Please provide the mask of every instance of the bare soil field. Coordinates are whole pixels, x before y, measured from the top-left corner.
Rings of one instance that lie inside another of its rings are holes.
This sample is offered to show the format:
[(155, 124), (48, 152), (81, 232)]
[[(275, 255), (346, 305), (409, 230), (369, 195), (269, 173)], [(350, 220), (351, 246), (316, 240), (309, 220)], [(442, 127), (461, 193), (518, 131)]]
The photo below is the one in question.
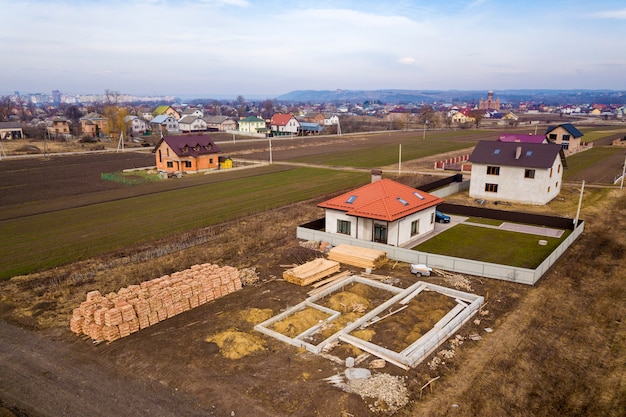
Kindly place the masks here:
[[(302, 247), (295, 237), (295, 226), (321, 216), (316, 201), (307, 201), (220, 225), (77, 263), (0, 283), (0, 411), (21, 416), (91, 415), (158, 416), (359, 416), (392, 414), (392, 409), (378, 399), (344, 391), (323, 380), (344, 371), (345, 367), (254, 332), (253, 325), (305, 299), (307, 289), (282, 281), (284, 265), (299, 264), (322, 254)], [(621, 416), (626, 408), (626, 332), (623, 321), (626, 316), (626, 246), (622, 232), (626, 226), (626, 196), (619, 190), (606, 191), (591, 205), (584, 205), (581, 216), (586, 222), (585, 234), (534, 287), (468, 276), (464, 282), (475, 293), (486, 297), (483, 312), (461, 329), (457, 343), (446, 343), (416, 368), (406, 372), (390, 364), (372, 372), (401, 377), (408, 393), (408, 403), (394, 414), (400, 416), (465, 416), (540, 415)], [(99, 289), (103, 294), (204, 262), (256, 269), (259, 280), (234, 293), (191, 310), (109, 344), (97, 343), (69, 332), (69, 317), (90, 290)], [(403, 288), (415, 281), (405, 264), (390, 263), (373, 272), (387, 277)], [(213, 236), (209, 242), (157, 257), (141, 256), (180, 240), (188, 240), (199, 234)], [(572, 216), (579, 196), (575, 189), (568, 189), (544, 211)], [(261, 344), (262, 349), (237, 359), (227, 358), (229, 349), (246, 348), (249, 339)], [(228, 331), (247, 336), (232, 346), (218, 346), (219, 335)], [(44, 187), (29, 200), (12, 197), (11, 208), (46, 200)], [(445, 286), (454, 285), (448, 278), (437, 275), (422, 279)], [(431, 161), (415, 161), (402, 166), (426, 167)], [(392, 343), (393, 335), (380, 335), (379, 343)], [(94, 192), (88, 182), (73, 189)], [(414, 176), (400, 179), (408, 184), (422, 181)], [(420, 389), (426, 382), (438, 377), (431, 387)], [(85, 165), (78, 164), (74, 175), (86, 170)], [(470, 199), (461, 194), (451, 203)], [(481, 335), (481, 340), (470, 340), (469, 335)], [(252, 154), (263, 156), (262, 146)]]

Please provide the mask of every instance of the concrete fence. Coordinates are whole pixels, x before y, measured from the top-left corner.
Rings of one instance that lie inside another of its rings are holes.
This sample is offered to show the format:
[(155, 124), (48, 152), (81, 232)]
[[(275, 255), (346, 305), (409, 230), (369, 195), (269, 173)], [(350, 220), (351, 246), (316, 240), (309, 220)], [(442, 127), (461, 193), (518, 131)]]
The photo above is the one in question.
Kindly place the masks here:
[(577, 228), (535, 269), (531, 269), (466, 259), (417, 251), (410, 249), (392, 246), (374, 242), (355, 239), (348, 236), (329, 233), (322, 230), (309, 228), (314, 225), (318, 226), (323, 223), (323, 219), (297, 227), (297, 238), (307, 240), (328, 242), (334, 246), (345, 244), (386, 252), (389, 259), (410, 263), (426, 264), (430, 267), (458, 273), (478, 276), (532, 285), (538, 281), (580, 235), (584, 230), (584, 222), (580, 221)]

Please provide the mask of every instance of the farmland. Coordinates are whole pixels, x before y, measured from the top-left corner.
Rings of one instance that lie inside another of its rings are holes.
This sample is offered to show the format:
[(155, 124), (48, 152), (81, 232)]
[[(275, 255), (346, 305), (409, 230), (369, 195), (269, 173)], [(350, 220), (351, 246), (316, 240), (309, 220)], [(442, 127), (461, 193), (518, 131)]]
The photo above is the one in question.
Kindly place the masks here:
[[(46, 172), (41, 170), (37, 186), (15, 172), (9, 183), (2, 183), (3, 190), (11, 190), (11, 184), (34, 190), (28, 198), (4, 192), (1, 210), (3, 241), (12, 240), (21, 250), (3, 246), (10, 257), (36, 258), (64, 247), (56, 252), (54, 268), (24, 266), (42, 271), (2, 281), (0, 338), (8, 363), (0, 363), (0, 404), (30, 416), (51, 414), (129, 415), (182, 415), (337, 416), (374, 414), (360, 397), (333, 388), (321, 379), (337, 372), (336, 364), (267, 339), (263, 351), (237, 360), (225, 359), (207, 338), (231, 329), (253, 335), (254, 309), (278, 312), (302, 300), (305, 289), (281, 281), (282, 265), (300, 262), (313, 256), (295, 242), (295, 226), (321, 216), (315, 204), (329, 195), (368, 181), (367, 171), (296, 168), (280, 165), (131, 186), (100, 181), (99, 172), (118, 170), (112, 165), (92, 172), (76, 159), (76, 172), (65, 172), (57, 184), (45, 186)], [(584, 235), (534, 288), (469, 277), (473, 291), (486, 296), (486, 313), (479, 324), (469, 322), (460, 335), (479, 333), (484, 337), (478, 342), (465, 341), (445, 363), (433, 370), (426, 362), (407, 374), (388, 365), (383, 371), (405, 377), (412, 401), (396, 415), (460, 416), (541, 415), (619, 415), (626, 405), (624, 305), (624, 243), (619, 231), (624, 229), (626, 201), (622, 192), (615, 190), (592, 190), (586, 198), (581, 217), (587, 221)], [(72, 310), (83, 300), (87, 291), (97, 288), (104, 293), (187, 268), (202, 261), (258, 269), (259, 283), (113, 343), (94, 345), (69, 333), (67, 323)], [(400, 142), (409, 153), (411, 137), (403, 139), (385, 137), (344, 139), (331, 145), (333, 155), (353, 150), (360, 163), (346, 158), (332, 164), (365, 167), (386, 165), (394, 172), (397, 155), (390, 153), (379, 162), (362, 158), (385, 144), (396, 151)], [(294, 142), (273, 142), (275, 161), (299, 160), (320, 163), (314, 155), (327, 149), (313, 141), (308, 151)], [(541, 210), (553, 214), (574, 215), (578, 196), (575, 187), (566, 187), (560, 198)], [(235, 144), (222, 147), (234, 157), (268, 160), (267, 144)], [(388, 265), (376, 273), (392, 276), (404, 283), (411, 279), (404, 267)], [(404, 169), (425, 170), (432, 167), (432, 155), (404, 162)], [(439, 375), (433, 391), (419, 397), (421, 385)], [(459, 138), (458, 152), (469, 147), (478, 137)], [(590, 169), (603, 170), (603, 158), (587, 167), (587, 180), (592, 182)], [(42, 375), (37, 389), (29, 389), (28, 375)], [(54, 367), (41, 356), (44, 352), (57, 359)], [(432, 276), (431, 282), (449, 286), (443, 277)], [(436, 144), (429, 144), (438, 152), (456, 152)], [(494, 329), (493, 335), (483, 332), (485, 326)], [(13, 323), (32, 330), (26, 331), (6, 323)], [(81, 404), (71, 401), (80, 392)], [(54, 158), (40, 163), (54, 165)], [(277, 184), (286, 194), (275, 192)]]

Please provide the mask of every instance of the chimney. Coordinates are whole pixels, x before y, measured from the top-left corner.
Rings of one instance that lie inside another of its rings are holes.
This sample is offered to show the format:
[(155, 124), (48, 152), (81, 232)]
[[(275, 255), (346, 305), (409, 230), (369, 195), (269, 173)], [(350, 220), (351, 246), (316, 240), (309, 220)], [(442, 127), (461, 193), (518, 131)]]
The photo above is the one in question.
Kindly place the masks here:
[(520, 158), (522, 150), (522, 148), (521, 146), (517, 146), (516, 148), (515, 159), (518, 160)]
[(371, 182), (373, 183), (377, 181), (381, 180), (382, 174), (382, 170), (378, 169), (372, 169), (371, 172)]

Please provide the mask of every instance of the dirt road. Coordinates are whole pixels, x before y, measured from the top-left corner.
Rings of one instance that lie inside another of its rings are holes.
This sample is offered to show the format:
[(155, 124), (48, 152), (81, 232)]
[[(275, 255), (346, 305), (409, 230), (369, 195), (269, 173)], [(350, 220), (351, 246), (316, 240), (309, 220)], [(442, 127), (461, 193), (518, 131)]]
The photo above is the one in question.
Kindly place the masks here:
[(124, 416), (128, 417), (159, 416), (225, 416), (231, 414), (214, 408), (208, 409), (201, 407), (193, 398), (158, 382), (136, 377), (120, 371), (112, 364), (85, 351), (84, 343), (69, 343), (51, 333), (32, 332), (0, 321), (0, 397), (4, 406), (17, 414), (31, 417), (44, 416)]

